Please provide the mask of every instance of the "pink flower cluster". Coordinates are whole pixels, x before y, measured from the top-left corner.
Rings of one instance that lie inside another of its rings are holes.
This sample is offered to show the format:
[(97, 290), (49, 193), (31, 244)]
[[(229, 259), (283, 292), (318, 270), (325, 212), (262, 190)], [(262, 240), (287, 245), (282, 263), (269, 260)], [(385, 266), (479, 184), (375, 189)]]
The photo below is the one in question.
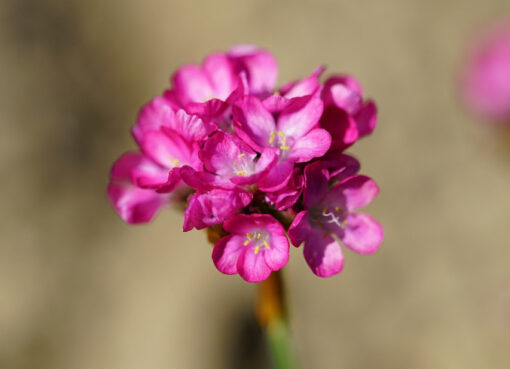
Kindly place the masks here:
[(496, 24), (483, 31), (477, 40), (473, 43), (464, 69), (463, 86), (465, 98), (472, 110), (494, 122), (510, 123), (510, 19)]
[(318, 276), (328, 277), (341, 272), (343, 265), (343, 255), (339, 242), (358, 253), (365, 254), (376, 251), (383, 239), (383, 229), (371, 216), (356, 211), (371, 202), (379, 191), (373, 179), (357, 174), (360, 166), (357, 160), (342, 152), (360, 138), (372, 132), (376, 124), (376, 105), (364, 99), (360, 84), (351, 77), (343, 75), (332, 76), (323, 83), (318, 82), (323, 71), (320, 67), (309, 76), (276, 89), (277, 65), (271, 53), (251, 46), (238, 46), (225, 53), (209, 55), (200, 66), (192, 64), (181, 67), (172, 77), (172, 87), (143, 107), (132, 130), (139, 151), (125, 153), (113, 165), (108, 191), (109, 199), (121, 217), (128, 223), (142, 223), (151, 220), (159, 208), (174, 202), (185, 206), (183, 231), (220, 226), (224, 235), (214, 246), (212, 257), (217, 269), (226, 274), (238, 274), (248, 282), (260, 282), (287, 264), (289, 256), (289, 239), (296, 248), (304, 242), (304, 256), (312, 271)]

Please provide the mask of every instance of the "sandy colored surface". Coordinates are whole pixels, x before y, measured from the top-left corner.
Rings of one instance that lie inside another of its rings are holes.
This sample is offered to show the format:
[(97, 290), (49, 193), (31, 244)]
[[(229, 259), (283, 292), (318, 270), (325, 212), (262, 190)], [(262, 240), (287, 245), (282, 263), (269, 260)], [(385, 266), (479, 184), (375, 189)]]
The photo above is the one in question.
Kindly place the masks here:
[(234, 368), (267, 367), (263, 347), (257, 340), (251, 314), (255, 286), (217, 273), (210, 259), (210, 248), (202, 232), (181, 233), (182, 216), (173, 210), (163, 211), (150, 226), (130, 227), (120, 221), (103, 195), (110, 165), (119, 154), (134, 147), (129, 132), (139, 106), (166, 87), (169, 74), (182, 63), (199, 61), (205, 54), (241, 42), (256, 43), (273, 51), (280, 64), (280, 82), (306, 75), (319, 64), (327, 64), (330, 71), (353, 73), (364, 85), (366, 94), (375, 98), (381, 110), (377, 132), (350, 150), (362, 161), (362, 172), (374, 177), (383, 191), (368, 210), (386, 227), (386, 240), (378, 254), (363, 257), (347, 251), (344, 273), (328, 280), (317, 279), (307, 268), (299, 250), (293, 249), (286, 271), (296, 346), (303, 368), (501, 369), (510, 368), (510, 156), (503, 146), (499, 133), (479, 124), (462, 109), (456, 96), (456, 72), (469, 36), (486, 21), (510, 12), (509, 1), (268, 1), (67, 1), (4, 0), (0, 4), (0, 196), (0, 368), (13, 369), (87, 369)]

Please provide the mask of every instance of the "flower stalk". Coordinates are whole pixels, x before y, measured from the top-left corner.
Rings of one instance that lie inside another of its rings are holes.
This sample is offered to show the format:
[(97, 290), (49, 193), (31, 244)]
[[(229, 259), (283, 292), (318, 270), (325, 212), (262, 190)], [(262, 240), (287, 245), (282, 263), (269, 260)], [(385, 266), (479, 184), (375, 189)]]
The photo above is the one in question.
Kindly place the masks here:
[(291, 336), (288, 322), (287, 307), (285, 301), (285, 294), (281, 270), (273, 273), (264, 281), (258, 284), (258, 298), (256, 304), (256, 317), (259, 324), (265, 333), (274, 363), (276, 369), (292, 369), (297, 368), (296, 360), (293, 354)]

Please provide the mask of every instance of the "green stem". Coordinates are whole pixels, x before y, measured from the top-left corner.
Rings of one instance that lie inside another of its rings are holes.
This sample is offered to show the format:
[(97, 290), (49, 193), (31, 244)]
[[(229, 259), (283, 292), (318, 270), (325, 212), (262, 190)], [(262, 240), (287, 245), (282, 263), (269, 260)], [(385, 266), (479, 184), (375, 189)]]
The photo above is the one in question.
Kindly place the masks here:
[(292, 369), (297, 368), (296, 362), (293, 356), (291, 336), (287, 324), (282, 321), (274, 321), (266, 328), (268, 340), (275, 367), (277, 369)]
[(285, 303), (283, 283), (280, 271), (274, 273), (265, 281), (259, 284), (259, 293), (256, 310), (257, 320), (267, 336), (268, 343), (276, 369), (297, 369), (296, 361), (293, 355), (291, 336), (287, 319), (287, 311)]

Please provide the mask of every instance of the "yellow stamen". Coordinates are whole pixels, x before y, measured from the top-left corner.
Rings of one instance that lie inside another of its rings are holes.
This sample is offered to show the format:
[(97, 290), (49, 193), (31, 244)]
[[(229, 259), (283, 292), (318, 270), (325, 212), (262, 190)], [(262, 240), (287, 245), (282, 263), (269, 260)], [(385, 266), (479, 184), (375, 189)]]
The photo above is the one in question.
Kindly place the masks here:
[(243, 245), (246, 246), (249, 244), (250, 244), (250, 240), (245, 240)]
[(238, 155), (238, 158), (241, 158), (245, 156), (245, 153), (242, 153)]
[(260, 250), (260, 246), (257, 245), (254, 249), (254, 253), (257, 254), (258, 254), (258, 253)]
[(261, 238), (261, 234), (259, 233), (257, 233), (257, 239), (260, 239)]
[(335, 209), (338, 213), (341, 209), (341, 208), (337, 206), (336, 208), (335, 206)]
[(179, 165), (179, 160), (177, 159), (172, 158), (170, 159), (173, 165), (173, 167), (178, 167)]
[(264, 240), (263, 242), (264, 246), (268, 249), (270, 249), (270, 247), (268, 243), (266, 243), (268, 242)]
[(246, 233), (246, 235), (248, 239), (252, 239), (254, 236), (250, 233)]
[(244, 170), (240, 171), (236, 171), (235, 174), (239, 176), (244, 176), (246, 175), (246, 171)]

